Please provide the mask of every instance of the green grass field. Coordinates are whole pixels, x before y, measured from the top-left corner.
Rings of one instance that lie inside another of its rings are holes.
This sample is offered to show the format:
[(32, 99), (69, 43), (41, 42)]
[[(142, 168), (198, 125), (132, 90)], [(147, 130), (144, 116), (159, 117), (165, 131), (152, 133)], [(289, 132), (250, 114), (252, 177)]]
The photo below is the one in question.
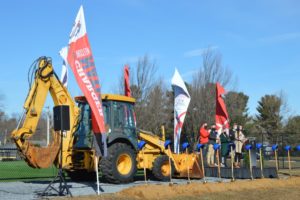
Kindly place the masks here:
[[(27, 180), (25, 181), (34, 180), (43, 180), (52, 179), (57, 173), (57, 168), (53, 166), (49, 168), (45, 169), (38, 169), (32, 168), (27, 165), (25, 161), (3, 161), (1, 162), (0, 163), (0, 182), (15, 181), (22, 181)], [(140, 179), (144, 178), (143, 177), (143, 171), (139, 169), (136, 175), (136, 176), (141, 178)]]
[(2, 182), (9, 181), (24, 180), (28, 180), (35, 179), (42, 180), (52, 178), (57, 174), (57, 170), (54, 166), (46, 169), (35, 169), (28, 166), (25, 162), (26, 161), (4, 161), (0, 162), (0, 181)]
[[(26, 161), (0, 161), (0, 182), (12, 181), (29, 180), (45, 180), (53, 178), (57, 173), (57, 168), (55, 167), (54, 166), (46, 169), (35, 169), (28, 166), (25, 162)], [(299, 157), (298, 157), (291, 159), (294, 161), (299, 161), (297, 162), (293, 162), (292, 165), (292, 173), (294, 176), (294, 171), (299, 173), (300, 167)], [(265, 167), (275, 167), (275, 165), (274, 161), (265, 161)], [(288, 173), (288, 172), (287, 168), (288, 164), (286, 161), (285, 166), (286, 169), (282, 169), (282, 165), (279, 161), (280, 167), (279, 165), (280, 169), (279, 171), (283, 173)], [(136, 175), (139, 179), (143, 179), (143, 171), (139, 169)]]

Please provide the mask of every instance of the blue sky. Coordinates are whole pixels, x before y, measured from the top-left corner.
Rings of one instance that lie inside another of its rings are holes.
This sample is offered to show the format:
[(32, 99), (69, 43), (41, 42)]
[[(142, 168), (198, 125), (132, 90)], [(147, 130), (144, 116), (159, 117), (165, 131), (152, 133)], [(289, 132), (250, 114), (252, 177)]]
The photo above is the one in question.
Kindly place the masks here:
[[(258, 100), (265, 94), (277, 94), (282, 90), (287, 98), (291, 114), (300, 114), (299, 92), (300, 60), (300, 1), (294, 0), (283, 0), (223, 1), (219, 0), (203, 1), (199, 0), (179, 1), (174, 0), (170, 1), (149, 0), (89, 1), (25, 1), (9, 0), (1, 3), (0, 12), (1, 23), (0, 52), (0, 93), (6, 97), (3, 103), (7, 113), (21, 112), (23, 103), (28, 92), (27, 73), (30, 65), (38, 57), (44, 55), (52, 57), (55, 69), (60, 75), (62, 61), (58, 54), (59, 50), (68, 43), (68, 37), (74, 20), (81, 3), (84, 7), (87, 30), (100, 80), (103, 85), (102, 93), (115, 92), (123, 64), (128, 63), (134, 65), (138, 57), (147, 54), (156, 61), (158, 68), (158, 76), (163, 77), (167, 85), (173, 74), (176, 66), (187, 82), (191, 80), (193, 72), (199, 69), (202, 63), (201, 52), (208, 47), (214, 48), (222, 54), (223, 64), (230, 69), (238, 79), (236, 89), (250, 96), (249, 103), (250, 114), (255, 114)], [(76, 87), (73, 76), (71, 77), (70, 90), (72, 95), (80, 95), (80, 90)]]

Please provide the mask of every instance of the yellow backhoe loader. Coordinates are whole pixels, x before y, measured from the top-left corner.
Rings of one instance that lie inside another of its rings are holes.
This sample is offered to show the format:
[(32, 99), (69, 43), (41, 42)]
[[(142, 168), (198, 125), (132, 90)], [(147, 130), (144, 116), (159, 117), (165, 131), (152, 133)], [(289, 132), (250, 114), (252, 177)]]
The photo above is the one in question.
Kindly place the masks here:
[[(89, 105), (84, 97), (75, 97), (74, 101), (68, 91), (59, 80), (53, 69), (51, 59), (47, 57), (40, 57), (34, 63), (32, 67), (33, 76), (30, 90), (24, 104), (24, 113), (16, 129), (12, 132), (11, 136), (24, 159), (32, 168), (46, 168), (52, 165), (58, 166), (59, 147), (61, 142), (63, 142), (62, 157), (62, 167), (72, 179), (85, 179), (91, 177), (94, 172), (94, 160), (95, 152), (93, 146), (93, 138), (91, 110)], [(151, 171), (155, 178), (159, 180), (168, 180), (170, 174), (175, 176), (186, 177), (188, 173), (193, 177), (202, 178), (202, 172), (199, 166), (199, 159), (197, 154), (173, 154), (170, 149), (164, 146), (165, 141), (164, 137), (160, 138), (153, 134), (145, 131), (137, 130), (135, 119), (134, 108), (135, 98), (112, 94), (103, 94), (102, 99), (106, 129), (108, 135), (107, 139), (108, 149), (108, 156), (100, 159), (99, 169), (101, 170), (102, 177), (109, 182), (116, 183), (124, 183), (132, 181), (137, 170), (145, 168)], [(63, 141), (60, 141), (59, 133), (53, 131), (53, 141), (46, 147), (38, 147), (30, 143), (30, 139), (34, 134), (48, 93), (49, 91), (55, 105), (65, 105), (69, 106), (70, 114), (70, 130), (64, 133)], [(143, 156), (138, 148), (138, 141), (144, 140), (146, 144), (143, 150)], [(171, 158), (171, 167), (168, 161), (169, 157)]]

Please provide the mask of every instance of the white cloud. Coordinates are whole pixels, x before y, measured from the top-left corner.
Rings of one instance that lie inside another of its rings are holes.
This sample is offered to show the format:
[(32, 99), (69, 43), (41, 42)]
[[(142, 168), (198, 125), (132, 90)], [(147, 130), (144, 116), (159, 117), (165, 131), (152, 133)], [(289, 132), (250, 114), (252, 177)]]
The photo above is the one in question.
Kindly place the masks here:
[(291, 32), (293, 33), (288, 33), (277, 35), (270, 36), (268, 37), (258, 39), (259, 42), (266, 43), (274, 43), (286, 41), (288, 40), (292, 40), (300, 38), (300, 32)]
[(188, 51), (184, 53), (184, 57), (195, 57), (202, 56), (204, 52), (208, 51), (209, 50), (213, 50), (218, 49), (218, 46), (211, 46), (207, 48), (204, 48), (196, 49), (189, 51)]

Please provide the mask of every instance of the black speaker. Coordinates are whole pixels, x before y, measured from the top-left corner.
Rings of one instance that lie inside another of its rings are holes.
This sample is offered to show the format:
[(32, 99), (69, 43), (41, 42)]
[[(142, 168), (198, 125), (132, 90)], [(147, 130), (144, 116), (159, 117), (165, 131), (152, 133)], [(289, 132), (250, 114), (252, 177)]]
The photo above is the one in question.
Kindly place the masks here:
[(56, 106), (53, 108), (54, 118), (54, 130), (57, 131), (66, 131), (70, 130), (70, 119), (69, 110), (69, 106), (65, 105), (58, 105), (60, 106)]

